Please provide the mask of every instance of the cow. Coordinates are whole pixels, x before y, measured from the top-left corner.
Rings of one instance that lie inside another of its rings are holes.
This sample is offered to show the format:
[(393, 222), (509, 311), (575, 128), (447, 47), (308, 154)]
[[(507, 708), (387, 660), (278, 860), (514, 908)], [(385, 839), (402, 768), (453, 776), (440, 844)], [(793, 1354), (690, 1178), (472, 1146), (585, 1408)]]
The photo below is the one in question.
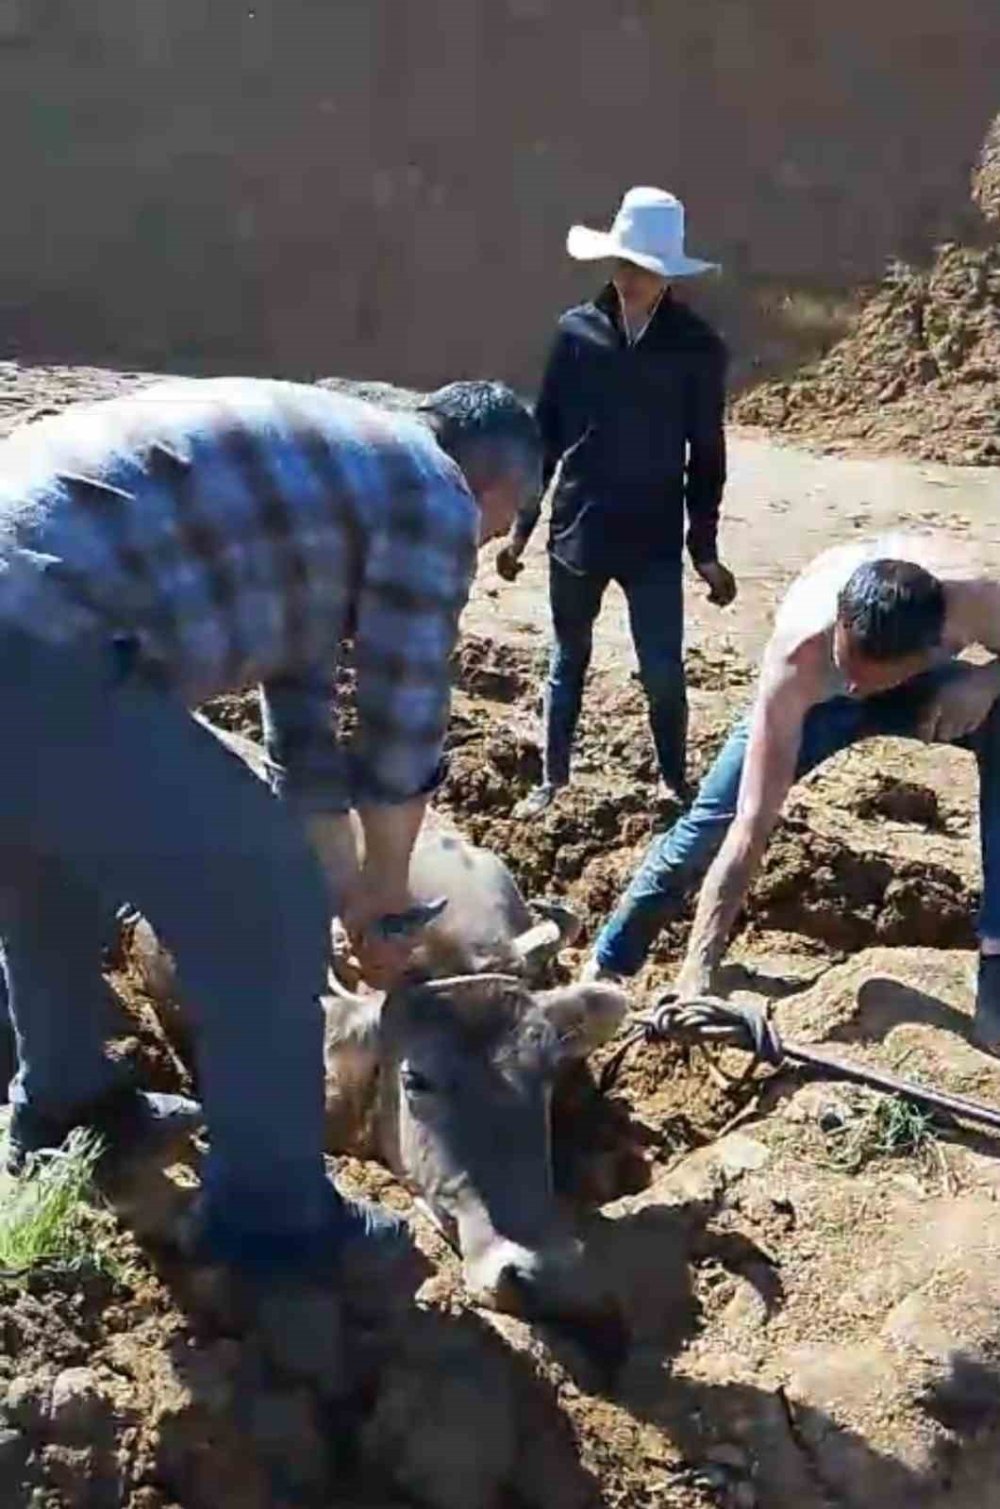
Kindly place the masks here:
[[(394, 1172), (461, 1255), (467, 1288), (477, 1303), (529, 1317), (600, 1323), (609, 1306), (553, 1190), (550, 1107), (553, 1085), (564, 1067), (585, 1057), (615, 1033), (629, 1004), (621, 990), (602, 984), (541, 989), (535, 985), (542, 963), (575, 934), (577, 923), (567, 909), (549, 904), (534, 915), (501, 859), (470, 844), (440, 816), (431, 813), (412, 857), (411, 887), (417, 900), (447, 899), (443, 914), (427, 929), (408, 980), (385, 996), (350, 988), (334, 954), (324, 1006), (328, 1151), (378, 1159)], [(127, 952), (151, 994), (162, 1002), (175, 998), (171, 962), (142, 918), (132, 918)], [(219, 736), (260, 775), (262, 751), (251, 741), (226, 733)]]

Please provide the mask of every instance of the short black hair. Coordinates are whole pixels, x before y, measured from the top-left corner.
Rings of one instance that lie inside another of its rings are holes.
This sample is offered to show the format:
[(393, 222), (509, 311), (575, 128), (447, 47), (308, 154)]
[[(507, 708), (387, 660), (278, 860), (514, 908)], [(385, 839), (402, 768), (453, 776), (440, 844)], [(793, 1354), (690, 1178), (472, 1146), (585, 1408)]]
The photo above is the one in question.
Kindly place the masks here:
[(428, 395), (420, 405), (420, 410), (432, 418), (439, 443), (463, 468), (471, 464), (477, 470), (500, 471), (515, 464), (530, 477), (540, 470), (542, 450), (539, 430), (529, 407), (509, 386), (497, 381), (478, 380), (453, 382)]
[(934, 648), (940, 644), (944, 628), (946, 608), (942, 583), (925, 569), (915, 563), (893, 559), (876, 559), (864, 563), (856, 569), (840, 592), (838, 599), (838, 622), (846, 630), (861, 653), (871, 660), (884, 662), (905, 658)]

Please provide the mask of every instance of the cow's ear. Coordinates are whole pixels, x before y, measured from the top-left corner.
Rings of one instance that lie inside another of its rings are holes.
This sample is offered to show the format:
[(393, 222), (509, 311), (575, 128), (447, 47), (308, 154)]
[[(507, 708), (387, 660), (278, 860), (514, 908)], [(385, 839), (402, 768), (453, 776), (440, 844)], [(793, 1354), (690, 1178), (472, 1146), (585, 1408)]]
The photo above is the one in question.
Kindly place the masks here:
[(629, 1007), (629, 1000), (625, 993), (615, 986), (595, 983), (562, 987), (541, 993), (537, 998), (539, 1007), (555, 1031), (565, 1058), (584, 1058), (615, 1034)]
[(327, 1134), (327, 1150), (365, 1156), (370, 1155), (371, 1121), (378, 1088), (381, 999), (373, 999), (370, 1003), (329, 996), (324, 999), (324, 1057)]

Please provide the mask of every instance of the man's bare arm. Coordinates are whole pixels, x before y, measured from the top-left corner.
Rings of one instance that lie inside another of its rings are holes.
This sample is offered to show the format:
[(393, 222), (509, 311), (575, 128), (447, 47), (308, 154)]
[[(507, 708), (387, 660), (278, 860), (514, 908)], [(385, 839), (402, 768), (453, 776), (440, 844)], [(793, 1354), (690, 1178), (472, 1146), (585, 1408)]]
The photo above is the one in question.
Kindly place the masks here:
[(735, 819), (702, 887), (684, 965), (676, 986), (682, 999), (711, 991), (714, 972), (723, 957), (729, 936), (773, 828), (795, 776), (805, 714), (814, 700), (809, 679), (792, 663), (784, 661), (770, 667), (766, 662), (753, 715)]

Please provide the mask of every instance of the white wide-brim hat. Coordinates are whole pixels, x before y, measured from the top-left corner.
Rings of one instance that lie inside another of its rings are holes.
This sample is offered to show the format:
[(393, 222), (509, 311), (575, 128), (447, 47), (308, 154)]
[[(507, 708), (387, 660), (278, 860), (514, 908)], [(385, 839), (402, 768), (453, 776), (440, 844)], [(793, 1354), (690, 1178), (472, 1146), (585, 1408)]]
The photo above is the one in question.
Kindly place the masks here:
[(623, 259), (666, 278), (690, 277), (718, 270), (718, 264), (687, 256), (684, 247), (685, 215), (683, 204), (672, 194), (655, 188), (637, 187), (626, 192), (610, 231), (600, 231), (581, 225), (574, 225), (567, 235), (567, 252), (577, 260)]

